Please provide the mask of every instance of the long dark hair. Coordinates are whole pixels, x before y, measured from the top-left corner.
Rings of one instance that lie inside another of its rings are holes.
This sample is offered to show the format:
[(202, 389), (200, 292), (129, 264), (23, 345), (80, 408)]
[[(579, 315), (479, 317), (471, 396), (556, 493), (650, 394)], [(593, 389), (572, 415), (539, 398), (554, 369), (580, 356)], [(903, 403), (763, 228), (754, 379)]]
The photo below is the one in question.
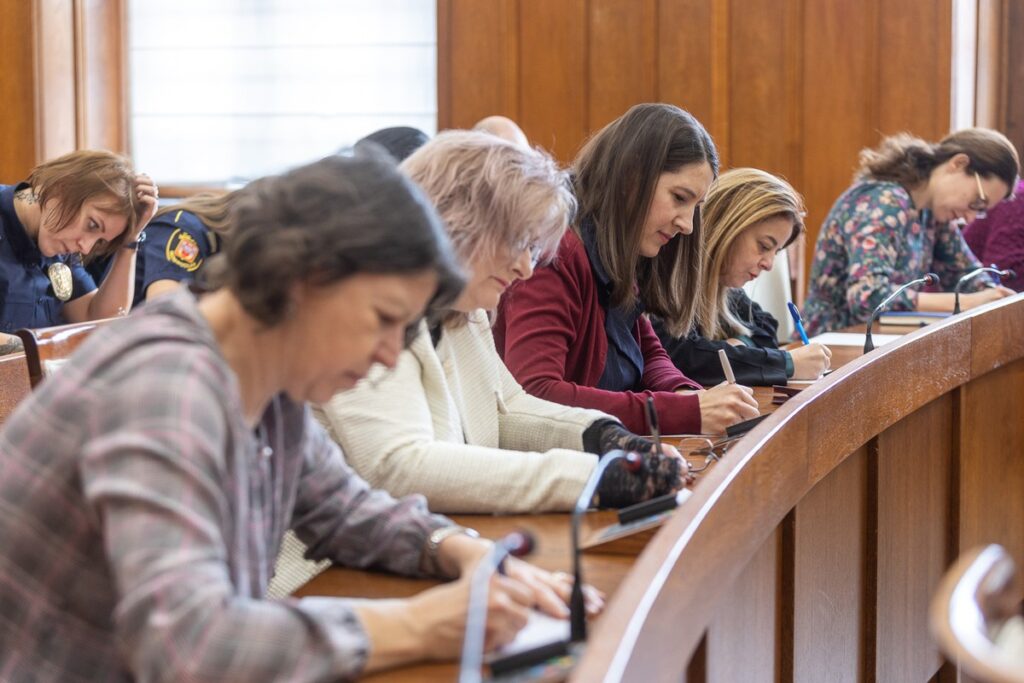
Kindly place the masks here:
[(637, 300), (634, 284), (638, 287), (640, 299), (648, 312), (661, 318), (672, 334), (681, 334), (689, 329), (696, 313), (702, 256), (702, 241), (699, 208), (695, 211), (692, 235), (675, 240), (661, 249), (656, 258), (640, 258), (640, 245), (644, 223), (652, 203), (655, 189), (661, 174), (675, 172), (687, 165), (706, 162), (717, 177), (719, 159), (713, 141), (702, 125), (686, 111), (669, 104), (639, 104), (593, 136), (579, 153), (574, 164), (575, 188), (580, 209), (580, 220), (575, 229), (588, 220), (596, 224), (598, 254), (613, 283), (611, 306), (631, 308)]
[(897, 182), (909, 189), (927, 181), (934, 169), (959, 153), (965, 154), (971, 159), (966, 169), (968, 173), (978, 172), (984, 178), (995, 176), (1007, 184), (1009, 197), (1016, 185), (1020, 169), (1018, 153), (1014, 146), (1001, 132), (984, 128), (970, 128), (955, 132), (934, 144), (905, 133), (889, 136), (876, 148), (862, 150), (857, 178)]
[[(435, 271), (439, 284), (428, 311), (445, 310), (461, 292), (464, 281), (439, 217), (423, 193), (382, 153), (359, 151), (350, 156), (332, 156), (280, 175), (256, 180), (240, 190), (231, 208), (231, 239), (225, 241), (221, 252), (203, 272), (207, 286), (227, 286), (251, 316), (270, 327), (288, 316), (292, 285), (302, 281), (321, 286), (361, 273), (404, 274)], [(415, 324), (407, 330), (407, 344), (415, 330)]]

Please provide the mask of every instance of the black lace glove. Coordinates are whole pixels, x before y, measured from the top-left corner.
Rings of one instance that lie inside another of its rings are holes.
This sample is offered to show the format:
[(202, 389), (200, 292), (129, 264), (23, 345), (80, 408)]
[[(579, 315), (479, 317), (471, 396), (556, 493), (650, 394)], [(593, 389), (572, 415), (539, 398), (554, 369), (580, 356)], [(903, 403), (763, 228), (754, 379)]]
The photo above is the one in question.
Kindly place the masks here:
[(621, 458), (609, 465), (602, 478), (597, 490), (598, 506), (616, 508), (625, 507), (654, 497), (671, 493), (679, 489), (682, 484), (681, 472), (684, 462), (677, 458), (654, 454), (642, 454), (642, 464), (637, 472), (629, 471), (627, 462)]
[(584, 432), (582, 436), (584, 450), (598, 455), (602, 455), (613, 450), (619, 450), (630, 451), (642, 454), (655, 454), (656, 446), (654, 442), (641, 436), (634, 434), (617, 421), (605, 418), (595, 421)]

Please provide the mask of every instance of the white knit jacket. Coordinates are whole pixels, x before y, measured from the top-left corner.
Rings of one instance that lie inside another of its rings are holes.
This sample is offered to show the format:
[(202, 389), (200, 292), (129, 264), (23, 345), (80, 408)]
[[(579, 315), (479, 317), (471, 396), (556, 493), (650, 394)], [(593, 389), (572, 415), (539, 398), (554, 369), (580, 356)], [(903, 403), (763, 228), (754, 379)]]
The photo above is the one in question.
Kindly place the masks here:
[(597, 461), (597, 456), (582, 452), (582, 432), (596, 420), (610, 417), (598, 411), (563, 406), (528, 395), (514, 379), (496, 352), (487, 315), (482, 309), (471, 314), (468, 324), (446, 328), (436, 350), (425, 324), (410, 348), (402, 353), (393, 372), (379, 367), (353, 390), (341, 393), (315, 411), (341, 447), (349, 464), (372, 485), (398, 497), (412, 493), (425, 494), (432, 511), (452, 513), (519, 513), (570, 510)]

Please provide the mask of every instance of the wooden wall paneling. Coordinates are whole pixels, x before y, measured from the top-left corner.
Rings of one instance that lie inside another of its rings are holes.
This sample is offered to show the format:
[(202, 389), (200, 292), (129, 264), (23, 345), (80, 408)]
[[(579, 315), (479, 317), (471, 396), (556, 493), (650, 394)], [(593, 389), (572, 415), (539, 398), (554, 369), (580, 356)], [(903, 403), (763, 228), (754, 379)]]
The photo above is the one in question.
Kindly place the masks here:
[(975, 67), (975, 125), (1000, 129), (1003, 124), (1003, 96), (1005, 92), (1005, 79), (1007, 71), (1007, 37), (1005, 32), (1008, 4), (1012, 4), (1012, 0), (977, 0), (977, 51)]
[(873, 128), (883, 135), (907, 131), (929, 140), (938, 140), (950, 131), (951, 79), (952, 3), (948, 0), (918, 0), (914, 2), (886, 3), (878, 18), (877, 77), (873, 98), (877, 117), (873, 122)]
[(454, 74), (453, 56), (454, 44), (451, 29), (453, 18), (452, 0), (436, 0), (437, 41), (437, 127), (439, 131), (452, 127), (453, 84)]
[(928, 626), (929, 603), (943, 573), (951, 560), (947, 539), (951, 531), (950, 477), (954, 446), (954, 393), (945, 395), (894, 425), (877, 438), (877, 595), (875, 645), (876, 677), (878, 681), (927, 681), (939, 670), (942, 660), (929, 635)]
[(587, 33), (587, 0), (564, 0), (556, 3), (545, 0), (520, 0), (520, 73), (522, 94), (519, 122), (531, 141), (544, 147), (564, 162), (571, 161), (587, 132), (587, 106), (590, 86), (587, 79), (589, 43)]
[(128, 150), (128, 111), (127, 42), (128, 28), (124, 0), (77, 0), (75, 5), (76, 60), (78, 73), (76, 94), (77, 108), (77, 148), (100, 148), (126, 154)]
[(508, 90), (510, 77), (506, 52), (518, 41), (509, 20), (512, 13), (509, 6), (516, 4), (516, 0), (502, 0), (483, 2), (476, 0), (438, 0), (438, 58), (439, 78), (438, 129), (470, 127), (486, 115), (503, 114), (516, 118), (515, 103), (509, 101)]
[(851, 455), (830, 474), (821, 480), (801, 501), (794, 512), (794, 589), (793, 680), (798, 682), (825, 681), (832, 683), (864, 680), (861, 669), (863, 649), (861, 605), (868, 590), (862, 558), (868, 553), (866, 528), (867, 446)]
[(716, 140), (718, 146), (722, 168), (731, 167), (732, 134), (730, 117), (732, 93), (729, 81), (730, 73), (730, 39), (731, 7), (727, 1), (712, 2), (711, 23), (711, 117), (705, 124)]
[(0, 23), (0, 101), (4, 102), (3, 126), (0, 130), (0, 183), (11, 183), (23, 180), (36, 161), (36, 141), (34, 47), (33, 33), (34, 19), (34, 4), (20, 0), (1, 0), (0, 4), (3, 19)]
[(766, 541), (728, 592), (708, 630), (706, 641), (706, 662), (707, 680), (714, 682), (736, 681), (773, 683), (776, 679), (778, 643), (776, 639), (778, 614), (779, 557), (782, 531), (777, 529)]
[(36, 130), (36, 163), (59, 156), (76, 149), (76, 82), (77, 74), (74, 21), (75, 9), (73, 0), (37, 0), (33, 42), (36, 50), (36, 68), (35, 103), (38, 126)]
[(806, 253), (806, 265), (808, 272), (820, 226), (836, 198), (849, 184), (857, 165), (857, 155), (865, 145), (877, 141), (866, 119), (869, 110), (865, 102), (868, 93), (873, 92), (873, 59), (870, 48), (874, 31), (870, 7), (879, 0), (869, 0), (863, 3), (805, 2), (803, 9), (803, 28), (804, 42), (802, 112), (803, 130), (802, 166), (804, 173), (801, 190), (807, 202), (807, 243), (812, 246)]
[(791, 52), (799, 49), (798, 45), (787, 40), (788, 24), (787, 7), (793, 3), (781, 3), (776, 0), (733, 0), (730, 15), (728, 74), (729, 88), (733, 93), (728, 102), (729, 108), (728, 118), (729, 166), (734, 167), (749, 166), (790, 177), (791, 151), (789, 136), (792, 121), (791, 110), (798, 107), (798, 100), (787, 97), (792, 90), (788, 81), (796, 75), (790, 71)]
[(712, 4), (706, 0), (659, 0), (658, 8), (657, 63), (657, 96), (660, 101), (673, 104), (687, 110), (705, 125), (718, 142), (712, 116)]
[(588, 80), (589, 84), (587, 118), (585, 130), (596, 131), (615, 119), (636, 103), (656, 101), (657, 97), (658, 69), (657, 40), (658, 23), (657, 0), (589, 0), (589, 51)]
[(1024, 5), (1018, 0), (978, 0), (978, 10), (975, 119), (977, 125), (992, 127), (1003, 131), (1017, 147), (1018, 151), (1024, 151), (1024, 45), (1018, 38), (1024, 31)]
[(1016, 146), (1019, 152), (1024, 153), (1024, 42), (1018, 38), (1024, 34), (1024, 2), (1008, 2), (1005, 27), (1003, 33), (1006, 49), (1005, 62), (1007, 69), (1004, 80), (1005, 85), (1003, 130)]
[(976, 377), (961, 389), (960, 419), (959, 468), (957, 475), (960, 483), (959, 518), (959, 551), (990, 543), (999, 543), (1005, 547), (1018, 566), (1024, 566), (1024, 425), (1024, 394), (1019, 390), (1024, 384), (1024, 358), (995, 371)]

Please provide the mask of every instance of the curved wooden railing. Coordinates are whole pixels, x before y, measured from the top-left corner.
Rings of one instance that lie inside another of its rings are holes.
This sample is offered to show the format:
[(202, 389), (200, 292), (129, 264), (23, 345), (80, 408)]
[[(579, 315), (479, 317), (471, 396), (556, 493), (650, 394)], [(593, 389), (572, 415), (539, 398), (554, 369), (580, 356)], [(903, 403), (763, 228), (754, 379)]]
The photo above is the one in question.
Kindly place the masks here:
[(732, 448), (644, 550), (610, 602), (572, 679), (577, 681), (780, 680), (827, 680), (929, 680), (944, 664), (927, 635), (928, 600), (941, 575), (962, 548), (989, 542), (1001, 542), (1020, 564), (1024, 550), (1024, 297), (1017, 296), (924, 328), (852, 361), (789, 401)]

